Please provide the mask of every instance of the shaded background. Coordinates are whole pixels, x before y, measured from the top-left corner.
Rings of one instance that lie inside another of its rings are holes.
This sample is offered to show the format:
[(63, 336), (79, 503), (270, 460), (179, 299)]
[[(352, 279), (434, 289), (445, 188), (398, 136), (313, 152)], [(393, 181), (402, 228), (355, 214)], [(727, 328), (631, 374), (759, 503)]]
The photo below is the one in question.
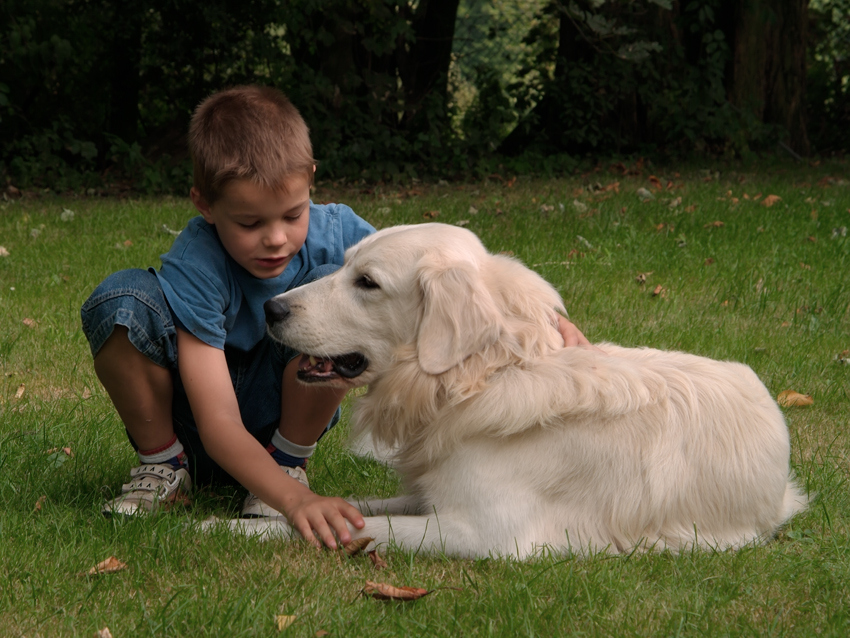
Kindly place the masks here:
[(322, 177), (388, 180), (415, 177), (476, 177), (507, 167), (513, 172), (554, 173), (573, 169), (582, 158), (638, 154), (662, 160), (707, 157), (748, 157), (765, 151), (798, 157), (845, 152), (850, 143), (850, 0), (76, 0), (2, 0), (0, 14), (0, 179), (21, 188), (79, 189), (114, 182), (143, 192), (185, 191), (191, 168), (186, 160), (185, 133), (193, 109), (207, 94), (238, 83), (264, 83), (287, 92), (309, 123)]

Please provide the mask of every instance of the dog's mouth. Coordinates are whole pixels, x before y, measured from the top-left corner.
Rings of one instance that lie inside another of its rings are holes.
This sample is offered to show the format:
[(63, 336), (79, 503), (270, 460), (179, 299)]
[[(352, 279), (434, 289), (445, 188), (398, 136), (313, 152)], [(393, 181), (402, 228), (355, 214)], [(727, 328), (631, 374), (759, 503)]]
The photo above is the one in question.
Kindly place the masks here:
[(368, 361), (362, 354), (354, 352), (342, 355), (324, 358), (311, 355), (302, 355), (296, 376), (303, 382), (322, 382), (338, 378), (353, 379), (363, 373), (368, 368)]

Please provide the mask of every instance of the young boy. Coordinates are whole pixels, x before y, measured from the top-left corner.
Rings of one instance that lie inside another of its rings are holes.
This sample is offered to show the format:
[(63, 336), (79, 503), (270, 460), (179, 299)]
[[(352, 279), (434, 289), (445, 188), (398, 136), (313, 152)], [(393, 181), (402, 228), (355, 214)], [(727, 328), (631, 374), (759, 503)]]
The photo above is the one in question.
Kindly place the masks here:
[[(283, 94), (266, 87), (242, 86), (217, 93), (200, 104), (191, 121), (189, 139), (194, 175), (190, 198), (201, 215), (191, 220), (162, 259), (162, 269), (120, 271), (105, 279), (82, 307), (83, 327), (92, 349), (96, 372), (116, 408), (140, 460), (120, 496), (104, 504), (103, 513), (130, 515), (189, 501), (192, 483), (235, 480), (250, 491), (241, 510), (244, 517), (284, 515), (307, 540), (333, 548), (351, 539), (346, 521), (358, 529), (364, 525), (360, 512), (340, 498), (320, 497), (310, 491), (304, 467), (322, 434), (337, 422), (343, 392), (296, 383), (297, 353), (271, 340), (266, 333), (262, 304), (275, 295), (328, 274), (342, 264), (344, 250), (375, 230), (345, 205), (314, 206), (309, 197), (315, 166), (307, 125)], [(567, 345), (587, 342), (572, 324), (560, 317), (559, 326)]]

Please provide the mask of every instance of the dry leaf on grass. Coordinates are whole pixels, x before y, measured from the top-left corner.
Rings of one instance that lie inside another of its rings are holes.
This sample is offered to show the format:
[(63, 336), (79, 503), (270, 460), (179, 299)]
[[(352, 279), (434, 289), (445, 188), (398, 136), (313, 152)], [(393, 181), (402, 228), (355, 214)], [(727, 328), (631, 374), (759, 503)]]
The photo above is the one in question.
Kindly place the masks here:
[(314, 634), (315, 638), (321, 638), (330, 634), (331, 633), (325, 630), (319, 630)]
[(20, 399), (23, 395), (25, 391), (25, 384), (20, 384), (20, 385), (16, 391), (15, 396), (16, 399)]
[(789, 389), (779, 393), (777, 400), (779, 404), (784, 407), (799, 406), (807, 406), (813, 404), (813, 398), (809, 395), (805, 395)]
[(408, 601), (417, 600), (427, 595), (433, 591), (420, 588), (404, 586), (405, 587), (396, 587), (383, 583), (378, 583), (370, 581), (366, 581), (366, 585), (361, 591), (361, 593), (379, 600), (391, 600)]
[(724, 222), (717, 220), (716, 221), (708, 223), (704, 225), (704, 228), (718, 228), (723, 227), (725, 226)]
[(353, 556), (357, 554), (367, 547), (375, 539), (367, 537), (363, 537), (351, 541), (342, 548), (348, 556)]
[(428, 211), (423, 214), (423, 218), (429, 219), (433, 219), (437, 218), (440, 214), (440, 212), (436, 210), (432, 210), (434, 211)]
[(388, 568), (388, 564), (386, 562), (377, 552), (377, 550), (373, 550), (368, 552), (369, 557), (373, 564), (376, 570), (379, 570)]
[(44, 502), (46, 501), (47, 497), (46, 495), (43, 495), (38, 498), (33, 511), (36, 512), (40, 511)]
[(61, 448), (55, 447), (46, 451), (45, 454), (52, 454), (60, 451), (65, 453), (68, 457), (73, 457), (74, 455), (70, 447), (63, 447)]
[(761, 205), (768, 207), (772, 206), (778, 202), (781, 201), (781, 197), (772, 194), (767, 196), (762, 200)]
[(275, 618), (278, 631), (282, 631), (288, 627), (296, 620), (297, 616), (295, 615), (277, 615)]
[(662, 285), (658, 284), (655, 288), (652, 293), (653, 297), (661, 295), (663, 296), (663, 293), (665, 293), (665, 290)]
[(1, 246), (0, 247), (0, 257), (6, 257), (10, 256), (10, 252), (5, 247)]
[(86, 575), (95, 575), (113, 573), (126, 569), (127, 565), (119, 560), (115, 557), (111, 556), (84, 573)]
[(95, 638), (113, 638), (111, 633), (108, 627), (104, 627), (103, 629), (97, 631), (95, 635)]
[(38, 324), (36, 320), (27, 317), (22, 320), (23, 324), (30, 328), (34, 328), (38, 326)]

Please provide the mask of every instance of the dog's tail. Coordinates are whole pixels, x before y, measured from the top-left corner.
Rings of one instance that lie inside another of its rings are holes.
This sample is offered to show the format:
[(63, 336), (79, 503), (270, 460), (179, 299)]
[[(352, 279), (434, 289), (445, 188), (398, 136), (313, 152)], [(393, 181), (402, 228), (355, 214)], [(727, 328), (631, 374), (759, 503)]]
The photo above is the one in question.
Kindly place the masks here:
[(807, 509), (809, 504), (810, 498), (799, 486), (793, 474), (788, 479), (782, 507), (781, 519), (783, 523), (788, 521), (793, 516)]

